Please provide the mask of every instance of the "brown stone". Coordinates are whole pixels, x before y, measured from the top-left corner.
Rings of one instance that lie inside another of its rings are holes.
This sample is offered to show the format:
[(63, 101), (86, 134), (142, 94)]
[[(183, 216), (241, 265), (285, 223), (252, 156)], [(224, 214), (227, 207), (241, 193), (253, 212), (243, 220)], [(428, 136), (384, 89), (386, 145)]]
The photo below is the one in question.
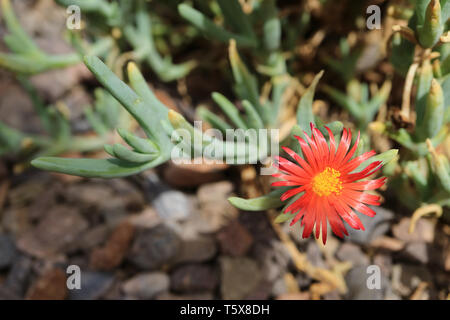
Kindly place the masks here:
[(26, 299), (31, 300), (63, 300), (66, 298), (67, 294), (66, 274), (60, 269), (52, 269), (47, 272), (40, 277), (29, 289), (26, 295)]
[(245, 227), (237, 220), (233, 220), (233, 221), (221, 230), (217, 236), (223, 254), (237, 257), (238, 256), (244, 256), (249, 250), (253, 243), (253, 237)]
[(115, 268), (121, 264), (127, 252), (133, 238), (135, 229), (133, 225), (128, 222), (123, 222), (114, 230), (104, 247), (95, 249), (91, 254), (90, 259), (90, 264), (93, 269), (107, 271), (111, 270)]

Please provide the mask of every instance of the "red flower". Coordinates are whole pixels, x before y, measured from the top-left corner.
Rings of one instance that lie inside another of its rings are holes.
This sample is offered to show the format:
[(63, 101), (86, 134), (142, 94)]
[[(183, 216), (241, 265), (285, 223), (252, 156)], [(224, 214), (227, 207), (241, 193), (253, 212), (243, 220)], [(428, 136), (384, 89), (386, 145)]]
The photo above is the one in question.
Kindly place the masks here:
[(356, 142), (349, 151), (352, 138), (351, 131), (344, 129), (340, 143), (336, 146), (335, 138), (330, 129), (326, 128), (330, 137), (329, 145), (320, 131), (311, 124), (311, 138), (305, 133), (306, 141), (298, 136), (294, 137), (299, 141), (304, 159), (289, 148), (283, 148), (297, 163), (278, 157), (276, 166), (282, 172), (272, 175), (285, 181), (273, 182), (272, 186), (284, 186), (295, 187), (281, 195), (281, 200), (284, 201), (297, 195), (301, 194), (300, 198), (296, 200), (285, 209), (285, 214), (289, 213), (296, 214), (292, 221), (291, 226), (302, 219), (301, 225), (304, 226), (303, 238), (309, 237), (315, 225), (316, 227), (315, 234), (318, 239), (321, 230), (324, 245), (327, 239), (327, 222), (328, 220), (334, 233), (343, 239), (343, 234), (349, 235), (342, 220), (346, 222), (353, 228), (359, 230), (365, 230), (363, 225), (355, 212), (355, 210), (372, 218), (376, 213), (366, 205), (380, 205), (380, 197), (363, 192), (377, 189), (384, 185), (386, 178), (359, 181), (372, 175), (382, 167), (382, 162), (377, 161), (372, 163), (360, 172), (353, 173), (363, 162), (375, 155), (375, 151), (370, 151), (352, 159), (358, 146), (360, 138), (359, 132)]

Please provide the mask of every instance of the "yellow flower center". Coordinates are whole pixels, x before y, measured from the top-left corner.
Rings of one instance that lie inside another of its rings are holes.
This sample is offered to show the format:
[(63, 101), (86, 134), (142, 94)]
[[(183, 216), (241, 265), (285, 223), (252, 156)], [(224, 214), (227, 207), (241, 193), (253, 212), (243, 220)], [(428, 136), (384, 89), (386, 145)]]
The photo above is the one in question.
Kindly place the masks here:
[(324, 171), (318, 174), (313, 178), (312, 183), (312, 188), (315, 193), (321, 197), (324, 196), (328, 196), (333, 193), (339, 195), (343, 189), (342, 182), (339, 178), (341, 176), (340, 172), (332, 168), (327, 167)]

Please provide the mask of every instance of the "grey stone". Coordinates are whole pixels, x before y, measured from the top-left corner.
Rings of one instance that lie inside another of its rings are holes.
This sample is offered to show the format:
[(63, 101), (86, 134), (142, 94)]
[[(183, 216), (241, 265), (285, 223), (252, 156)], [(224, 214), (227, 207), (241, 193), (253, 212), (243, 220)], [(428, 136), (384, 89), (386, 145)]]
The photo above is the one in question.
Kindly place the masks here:
[(255, 261), (248, 258), (235, 258), (223, 257), (220, 259), (221, 271), (221, 289), (222, 299), (227, 300), (240, 300), (245, 298), (255, 290), (261, 280), (262, 276), (260, 269)]
[(368, 245), (370, 242), (379, 237), (386, 234), (389, 230), (391, 225), (394, 214), (392, 211), (385, 209), (381, 207), (371, 207), (376, 213), (375, 217), (372, 218), (363, 214), (357, 214), (364, 226), (365, 230), (356, 230), (352, 228), (347, 225), (347, 229), (349, 234), (349, 236), (345, 239), (361, 245)]
[(32, 266), (32, 260), (24, 255), (17, 258), (14, 262), (12, 266), (4, 283), (5, 286), (11, 289), (12, 292), (18, 295), (23, 296), (29, 283)]
[(144, 270), (153, 270), (157, 269), (173, 260), (179, 251), (180, 247), (180, 239), (174, 231), (164, 225), (159, 225), (150, 229), (144, 229), (138, 230), (128, 256), (128, 259), (136, 266)]
[(193, 239), (187, 239), (182, 241), (179, 252), (176, 257), (174, 263), (179, 264), (183, 263), (187, 263), (204, 262), (212, 259), (216, 255), (217, 251), (217, 245), (215, 239), (211, 236), (200, 236)]
[(81, 272), (81, 289), (69, 290), (69, 300), (95, 300), (101, 298), (110, 288), (114, 282), (114, 276), (110, 273), (98, 272), (86, 271)]
[(0, 269), (8, 268), (12, 264), (17, 253), (13, 240), (7, 235), (3, 234), (0, 234)]
[(423, 264), (427, 264), (429, 260), (428, 247), (426, 243), (422, 242), (413, 242), (407, 244), (404, 250), (404, 256), (414, 262), (418, 262)]
[(153, 273), (149, 273), (139, 274), (128, 280), (123, 284), (122, 289), (125, 294), (130, 298), (133, 298), (147, 300), (152, 299), (156, 296), (160, 294), (168, 292), (170, 282), (169, 278), (165, 273), (159, 272), (155, 272)]
[(168, 190), (159, 194), (152, 202), (154, 207), (158, 213), (160, 217), (164, 220), (185, 220), (191, 215), (193, 210), (192, 205), (187, 196), (180, 191), (172, 190)]
[(171, 276), (171, 290), (175, 292), (181, 293), (204, 292), (212, 292), (217, 286), (219, 281), (217, 272), (214, 268), (206, 265), (191, 264), (193, 265), (186, 265), (176, 269)]
[(320, 268), (325, 268), (327, 267), (325, 262), (323, 258), (322, 251), (321, 253), (320, 249), (315, 241), (309, 241), (307, 245), (307, 247), (306, 254), (309, 262), (314, 266)]
[(355, 245), (351, 243), (343, 243), (338, 250), (336, 254), (337, 258), (342, 261), (344, 261), (351, 262), (353, 266), (364, 265), (368, 265), (369, 263), (369, 259), (361, 249), (360, 247)]
[(373, 273), (368, 273), (368, 265), (359, 265), (348, 272), (345, 278), (348, 288), (347, 299), (354, 300), (384, 300), (386, 293), (390, 290), (389, 288), (390, 284), (388, 279), (381, 272), (379, 273), (380, 279), (380, 288), (369, 288), (368, 283), (368, 278), (376, 275)]

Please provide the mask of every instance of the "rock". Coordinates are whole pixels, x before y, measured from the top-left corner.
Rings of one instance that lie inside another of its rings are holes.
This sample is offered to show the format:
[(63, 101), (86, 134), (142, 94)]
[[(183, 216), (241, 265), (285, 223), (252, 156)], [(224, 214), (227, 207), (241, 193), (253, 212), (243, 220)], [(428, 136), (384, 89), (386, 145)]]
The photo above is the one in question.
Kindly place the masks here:
[(122, 199), (127, 211), (138, 212), (144, 210), (147, 203), (145, 196), (140, 188), (134, 183), (128, 180), (124, 179), (114, 179), (107, 182), (112, 189), (116, 196)]
[(240, 300), (246, 298), (249, 294), (253, 292), (258, 285), (262, 277), (261, 272), (256, 262), (248, 258), (235, 258), (223, 257), (220, 259), (221, 273), (221, 289), (222, 299), (227, 300)]
[(104, 224), (102, 224), (87, 230), (81, 235), (78, 247), (82, 250), (88, 251), (94, 248), (99, 246), (105, 242), (108, 236), (109, 231), (108, 233), (109, 228)]
[(368, 265), (359, 265), (348, 272), (345, 278), (348, 288), (347, 299), (354, 300), (383, 300), (388, 290), (389, 282), (387, 278), (380, 272), (380, 289), (375, 288), (370, 290), (367, 283), (370, 276), (374, 276), (374, 273), (368, 273)]
[(69, 300), (95, 300), (100, 298), (109, 290), (112, 285), (114, 281), (114, 277), (111, 273), (88, 271), (82, 271), (81, 276), (81, 289), (74, 289), (69, 291)]
[(411, 260), (413, 262), (418, 262), (423, 264), (427, 264), (429, 260), (428, 247), (426, 243), (422, 242), (411, 242), (413, 243), (408, 243), (405, 248), (403, 254), (406, 258)]
[(287, 285), (283, 277), (279, 278), (273, 283), (272, 288), (271, 294), (275, 297), (279, 297), (284, 295), (288, 293), (288, 290)]
[(0, 285), (0, 300), (19, 300), (21, 297), (16, 294), (9, 288), (1, 284)]
[(192, 294), (180, 295), (169, 293), (165, 293), (158, 295), (155, 300), (171, 300), (169, 301), (180, 300), (186, 301), (193, 300), (198, 300), (203, 301), (207, 300), (211, 300), (215, 299), (213, 293), (204, 293)]
[(193, 208), (192, 204), (187, 196), (182, 192), (172, 189), (159, 179), (159, 177), (153, 172), (145, 173), (143, 186), (148, 199), (151, 203), (163, 221), (170, 222), (182, 221), (187, 219), (192, 214)]
[(163, 170), (163, 176), (165, 181), (170, 185), (177, 188), (190, 187), (196, 187), (205, 184), (219, 181), (225, 179), (224, 171), (229, 167), (225, 164), (207, 164), (203, 163), (199, 164), (194, 164), (195, 158), (192, 164), (177, 164), (170, 162)]
[[(87, 211), (92, 212), (105, 205), (110, 200), (115, 198), (114, 194), (112, 190), (107, 184), (103, 183), (90, 182), (88, 183), (82, 183), (72, 184), (68, 186), (66, 191), (64, 192), (64, 196), (69, 203), (73, 203)], [(105, 201), (106, 198), (108, 201)]]
[(192, 205), (189, 200), (184, 193), (174, 190), (168, 190), (161, 193), (154, 199), (152, 203), (159, 215), (163, 220), (173, 221), (180, 220), (184, 220), (188, 218), (192, 213)]
[(374, 256), (373, 260), (373, 264), (379, 266), (381, 270), (382, 273), (388, 278), (390, 277), (392, 270), (392, 266), (393, 264), (391, 255), (383, 254), (378, 254)]
[(290, 256), (284, 244), (277, 240), (273, 240), (270, 245), (266, 245), (259, 243), (255, 243), (254, 249), (252, 250), (252, 254), (255, 258), (260, 266), (265, 279), (270, 282), (273, 282), (287, 272), (286, 270), (290, 261)]
[(281, 295), (277, 297), (276, 296), (276, 300), (310, 300), (310, 296), (309, 292), (300, 292), (298, 293), (289, 293)]
[(48, 271), (36, 280), (28, 290), (26, 295), (26, 299), (31, 300), (64, 300), (67, 295), (67, 281), (65, 272), (60, 269), (53, 269)]
[(367, 245), (372, 241), (385, 234), (389, 231), (391, 222), (394, 216), (393, 212), (390, 211), (381, 207), (371, 207), (376, 213), (375, 217), (371, 218), (363, 214), (357, 214), (363, 224), (366, 230), (356, 230), (347, 226), (347, 228), (349, 235), (346, 239), (355, 243), (362, 245)]
[(351, 243), (343, 243), (338, 250), (336, 254), (337, 258), (341, 261), (346, 262), (351, 262), (354, 267), (360, 265), (368, 265), (369, 263), (369, 259), (365, 253), (361, 250), (361, 248)]
[(7, 208), (2, 211), (1, 219), (1, 223), (3, 230), (18, 237), (26, 233), (30, 230), (32, 226), (28, 208), (26, 207), (20, 207), (12, 206)]
[(237, 217), (238, 210), (229, 203), (227, 199), (230, 196), (233, 189), (231, 182), (226, 181), (216, 183), (203, 185), (198, 190), (197, 195), (199, 203), (200, 212), (200, 216), (198, 220), (198, 228), (200, 232), (211, 233), (216, 232), (231, 220)]
[(75, 244), (79, 237), (88, 227), (88, 223), (78, 212), (75, 208), (66, 206), (56, 206), (51, 209), (35, 228), (26, 234), (19, 238), (17, 244), (19, 249), (31, 255), (39, 258), (43, 258), (69, 251)]
[(122, 198), (118, 197), (114, 197), (103, 203), (102, 206), (97, 209), (99, 214), (100, 214), (108, 227), (115, 227), (128, 218), (128, 213), (126, 209), (125, 203)]
[(28, 285), (32, 267), (32, 263), (31, 259), (26, 256), (22, 255), (17, 258), (14, 262), (12, 266), (4, 283), (4, 285), (10, 289), (13, 293), (18, 295), (23, 296)]
[(150, 273), (139, 274), (128, 280), (123, 284), (122, 289), (125, 294), (129, 297), (133, 298), (146, 300), (153, 299), (156, 295), (167, 292), (169, 288), (170, 281), (168, 276), (164, 273), (158, 272)]
[(13, 241), (8, 235), (4, 234), (0, 234), (0, 270), (3, 269), (8, 268), (13, 262), (17, 254), (15, 246)]
[(164, 225), (160, 225), (150, 229), (142, 229), (137, 232), (133, 244), (129, 253), (128, 258), (134, 265), (144, 270), (155, 270), (168, 263), (174, 258), (179, 251), (180, 247), (180, 240), (176, 233), (166, 226)]
[(146, 207), (140, 214), (136, 214), (129, 216), (128, 221), (132, 224), (137, 227), (146, 228), (152, 228), (162, 223), (162, 220), (153, 208), (149, 207)]
[(0, 96), (2, 97), (0, 101), (0, 121), (4, 122), (7, 125), (22, 131), (33, 133), (39, 132), (42, 128), (39, 118), (34, 108), (31, 100), (24, 89), (16, 82), (8, 79), (8, 81), (2, 81), (0, 88)]
[(172, 273), (171, 278), (171, 282), (170, 286), (172, 291), (179, 293), (208, 292), (211, 292), (215, 290), (217, 286), (219, 281), (217, 272), (211, 267), (206, 265), (194, 264), (186, 265), (178, 268)]
[(129, 222), (123, 222), (113, 231), (110, 237), (104, 247), (94, 249), (91, 254), (90, 259), (90, 264), (91, 268), (98, 270), (107, 271), (111, 270), (115, 268), (121, 264), (127, 252), (132, 240), (134, 235), (135, 229)]
[(184, 239), (181, 244), (179, 252), (176, 256), (174, 263), (176, 264), (187, 263), (198, 263), (208, 261), (212, 259), (216, 255), (217, 251), (217, 247), (215, 239), (211, 236), (202, 236), (192, 239)]
[(427, 268), (423, 266), (401, 265), (398, 264), (393, 266), (392, 271), (392, 288), (394, 293), (405, 298), (410, 296), (421, 282), (433, 283), (433, 276)]
[(333, 291), (325, 293), (323, 296), (323, 300), (334, 300), (332, 301), (338, 300), (342, 300), (342, 298), (338, 290), (333, 290)]
[(406, 242), (421, 242), (432, 243), (434, 239), (434, 227), (433, 223), (425, 219), (421, 219), (417, 221), (414, 233), (410, 234), (409, 232), (409, 228), (411, 220), (410, 218), (404, 218), (397, 224), (392, 227), (393, 233), (396, 238)]
[(326, 264), (323, 257), (322, 253), (320, 249), (315, 241), (309, 241), (307, 245), (307, 248), (306, 253), (308, 261), (315, 267), (320, 268), (327, 268)]
[[(62, 69), (52, 70), (32, 76), (31, 79), (32, 84), (36, 87), (40, 94), (50, 101), (54, 101), (60, 98), (68, 91), (74, 87), (80, 80), (89, 76), (89, 72), (83, 64), (79, 64)], [(72, 108), (71, 111), (77, 113), (76, 109)]]
[(225, 255), (234, 256), (234, 257), (246, 255), (253, 243), (253, 237), (245, 227), (237, 220), (234, 220), (230, 223), (219, 232), (217, 236), (221, 248), (221, 252)]
[(253, 238), (255, 244), (258, 243), (266, 245), (270, 245), (274, 240), (278, 239), (278, 238), (266, 214), (262, 212), (258, 214), (254, 212), (239, 212), (239, 220), (242, 225), (249, 231)]
[(260, 301), (269, 299), (271, 294), (272, 285), (269, 281), (263, 280), (264, 281), (260, 281), (260, 282), (256, 287), (250, 294), (246, 296), (245, 300), (255, 300)]

